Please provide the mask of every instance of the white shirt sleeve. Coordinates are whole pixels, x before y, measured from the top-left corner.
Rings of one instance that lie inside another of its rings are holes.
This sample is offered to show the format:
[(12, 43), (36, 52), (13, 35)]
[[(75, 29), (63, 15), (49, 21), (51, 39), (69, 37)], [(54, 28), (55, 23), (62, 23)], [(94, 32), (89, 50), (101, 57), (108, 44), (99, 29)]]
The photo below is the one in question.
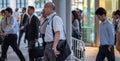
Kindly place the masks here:
[(4, 33), (7, 33), (13, 29), (15, 24), (15, 20), (13, 16), (11, 19), (10, 17), (10, 20), (8, 21), (10, 21), (8, 25), (6, 27), (4, 31), (6, 32)]
[(63, 30), (63, 24), (62, 20), (59, 16), (55, 16), (53, 19), (53, 28), (55, 32)]

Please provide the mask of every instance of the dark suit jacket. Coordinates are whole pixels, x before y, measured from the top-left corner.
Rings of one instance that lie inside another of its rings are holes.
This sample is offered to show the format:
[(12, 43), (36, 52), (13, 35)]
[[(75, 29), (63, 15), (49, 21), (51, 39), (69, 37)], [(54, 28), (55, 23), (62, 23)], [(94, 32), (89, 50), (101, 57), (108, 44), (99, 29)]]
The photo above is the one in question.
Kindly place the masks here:
[(26, 39), (29, 41), (34, 41), (32, 40), (38, 39), (39, 26), (39, 20), (34, 14), (31, 19), (31, 22), (29, 24), (29, 19), (28, 19), (26, 27), (26, 31), (25, 38)]
[[(28, 15), (26, 14), (25, 14), (20, 23), (20, 27), (23, 26), (25, 27), (26, 25), (26, 23), (28, 19)], [(22, 30), (25, 31), (25, 28)]]

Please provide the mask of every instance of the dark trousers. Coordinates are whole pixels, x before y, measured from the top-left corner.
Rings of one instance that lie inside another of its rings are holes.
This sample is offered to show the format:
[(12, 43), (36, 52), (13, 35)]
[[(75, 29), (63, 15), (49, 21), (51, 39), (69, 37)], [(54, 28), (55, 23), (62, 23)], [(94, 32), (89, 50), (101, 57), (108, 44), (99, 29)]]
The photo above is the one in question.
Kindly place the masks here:
[(20, 30), (18, 42), (18, 48), (20, 45), (21, 39), (23, 35), (23, 34), (25, 31), (24, 30)]
[(62, 50), (61, 52), (60, 50), (60, 55), (56, 56), (58, 57), (55, 56), (53, 49), (52, 51), (53, 45), (53, 43), (51, 41), (50, 43), (46, 43), (44, 54), (44, 58), (43, 61), (64, 61), (63, 58), (63, 56), (61, 54), (63, 54)]
[(105, 57), (107, 57), (108, 61), (115, 61), (114, 48), (114, 46), (111, 47), (111, 51), (108, 50), (109, 45), (108, 47), (108, 45), (104, 45), (99, 47), (99, 51), (97, 57), (96, 56), (96, 61), (104, 61)]
[(9, 46), (11, 46), (21, 61), (25, 61), (25, 59), (22, 53), (18, 47), (17, 46), (17, 34), (8, 34), (10, 35), (6, 35), (2, 45), (2, 51), (1, 58), (3, 59), (7, 58), (7, 51)]
[(33, 54), (34, 54), (33, 47), (34, 49), (35, 43), (33, 39), (29, 39), (28, 42), (28, 49), (29, 57), (29, 61), (36, 61), (40, 58), (38, 57), (39, 58), (35, 58)]

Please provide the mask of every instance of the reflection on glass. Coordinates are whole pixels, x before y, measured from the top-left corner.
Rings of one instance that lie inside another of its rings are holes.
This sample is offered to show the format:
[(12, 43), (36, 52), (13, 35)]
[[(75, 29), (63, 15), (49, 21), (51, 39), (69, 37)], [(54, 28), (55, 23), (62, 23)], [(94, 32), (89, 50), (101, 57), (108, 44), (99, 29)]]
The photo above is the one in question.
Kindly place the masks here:
[(87, 43), (94, 43), (95, 36), (93, 35), (95, 35), (94, 32), (94, 28), (95, 24), (94, 19), (95, 21), (94, 17), (95, 19), (94, 15), (95, 17), (95, 12), (94, 14), (95, 10), (95, 0), (84, 0), (84, 16), (83, 20), (84, 18), (83, 22), (83, 26), (82, 24), (83, 28), (82, 26), (83, 30), (83, 41), (85, 41)]
[(100, 4), (99, 6), (105, 8), (107, 11), (107, 15), (110, 20), (112, 16), (112, 12), (117, 10), (118, 8), (118, 0), (99, 0)]
[(95, 34), (94, 30), (95, 22), (94, 23), (95, 18), (94, 20), (95, 16), (94, 18), (95, 14), (94, 11), (95, 13), (95, 0), (72, 0), (72, 10), (76, 10), (74, 9), (79, 8), (79, 9), (83, 10), (82, 21), (82, 40), (86, 43), (94, 43), (94, 42), (95, 37), (94, 39), (95, 35), (94, 32)]

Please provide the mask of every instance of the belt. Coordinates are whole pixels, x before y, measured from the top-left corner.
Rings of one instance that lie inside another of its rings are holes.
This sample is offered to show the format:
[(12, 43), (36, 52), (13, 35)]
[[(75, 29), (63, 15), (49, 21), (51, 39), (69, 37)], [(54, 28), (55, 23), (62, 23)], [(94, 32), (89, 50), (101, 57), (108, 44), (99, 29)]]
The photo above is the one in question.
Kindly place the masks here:
[(50, 42), (44, 42), (47, 44), (52, 44), (54, 42), (52, 41)]
[(16, 34), (7, 34), (4, 36), (14, 35), (18, 35)]
[[(109, 47), (111, 45), (101, 45), (100, 48)], [(113, 46), (112, 44), (111, 46)]]
[[(47, 44), (51, 44), (55, 41), (51, 41), (49, 42), (44, 42)], [(61, 39), (58, 41), (66, 41), (62, 39)]]

